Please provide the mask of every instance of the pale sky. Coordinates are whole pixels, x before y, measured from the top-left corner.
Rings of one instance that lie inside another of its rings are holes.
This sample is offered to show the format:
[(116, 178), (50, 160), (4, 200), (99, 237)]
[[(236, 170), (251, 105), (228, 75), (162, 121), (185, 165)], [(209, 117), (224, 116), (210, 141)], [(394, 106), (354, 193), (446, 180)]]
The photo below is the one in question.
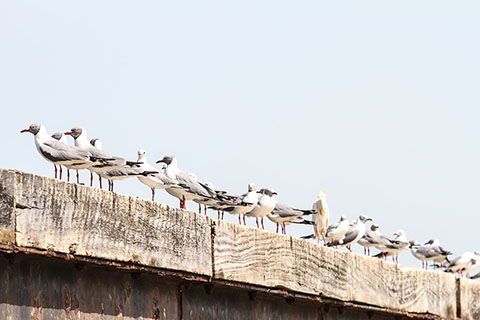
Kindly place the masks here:
[[(405, 229), (408, 238), (422, 243), (436, 236), (445, 248), (457, 254), (480, 249), (476, 239), (480, 222), (478, 203), (480, 191), (479, 107), (480, 97), (480, 3), (475, 1), (244, 1), (233, 3), (222, 1), (81, 1), (0, 1), (0, 105), (3, 111), (1, 130), (3, 151), (0, 166), (53, 177), (53, 166), (38, 155), (31, 134), (20, 135), (19, 131), (36, 122), (44, 123), (50, 133), (67, 130), (78, 125), (85, 127), (90, 138), (100, 137), (107, 152), (134, 160), (138, 149), (146, 149), (151, 163), (169, 153), (177, 156), (180, 168), (233, 193), (245, 193), (249, 182), (276, 189), (278, 201), (300, 208), (310, 208), (320, 190), (327, 190), (331, 223), (344, 214), (352, 220), (360, 214), (371, 216), (384, 234), (392, 235), (399, 228)], [(116, 192), (150, 200), (150, 190), (135, 179), (116, 182)], [(402, 264), (418, 267), (422, 264), (405, 251), (399, 256)], [(287, 227), (288, 233), (297, 236), (312, 233), (310, 226)], [(157, 201), (178, 206), (178, 201), (163, 191), (157, 191)], [(266, 229), (275, 231), (274, 225), (268, 221)], [(197, 205), (190, 202), (189, 208), (196, 211)], [(88, 181), (86, 171), (81, 182)]]

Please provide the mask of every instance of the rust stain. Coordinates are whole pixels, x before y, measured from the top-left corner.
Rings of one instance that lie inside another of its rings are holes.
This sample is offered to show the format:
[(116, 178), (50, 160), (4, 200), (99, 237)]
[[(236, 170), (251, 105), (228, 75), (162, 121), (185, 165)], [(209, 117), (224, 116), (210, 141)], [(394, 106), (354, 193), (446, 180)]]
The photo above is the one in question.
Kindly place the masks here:
[(64, 304), (64, 308), (66, 316), (67, 317), (69, 317), (70, 312), (71, 308), (71, 298), (70, 293), (67, 287), (65, 287), (63, 291)]

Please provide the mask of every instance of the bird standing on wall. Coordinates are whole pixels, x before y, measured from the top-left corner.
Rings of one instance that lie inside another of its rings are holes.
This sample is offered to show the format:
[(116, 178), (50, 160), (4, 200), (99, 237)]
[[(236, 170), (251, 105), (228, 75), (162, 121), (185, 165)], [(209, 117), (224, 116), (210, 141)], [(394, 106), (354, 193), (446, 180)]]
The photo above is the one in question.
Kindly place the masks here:
[(48, 161), (53, 163), (55, 168), (55, 177), (57, 176), (56, 167), (55, 165), (66, 165), (64, 166), (77, 165), (87, 167), (94, 164), (91, 154), (88, 151), (79, 149), (57, 140), (48, 135), (46, 128), (41, 124), (31, 124), (28, 129), (21, 130), (21, 134), (27, 132), (34, 134), (35, 144), (38, 152)]
[(259, 199), (257, 204), (254, 209), (245, 214), (248, 217), (255, 217), (256, 219), (257, 228), (259, 228), (258, 218), (261, 218), (262, 229), (264, 229), (263, 218), (268, 214), (274, 209), (276, 204), (276, 200), (274, 196), (278, 194), (271, 189), (267, 188), (263, 188), (256, 192), (262, 194)]
[(325, 235), (328, 227), (329, 211), (326, 199), (327, 195), (326, 191), (321, 191), (317, 197), (318, 199), (314, 202), (313, 207), (316, 212), (313, 219), (314, 223), (314, 231), (317, 242), (319, 242), (321, 238), (325, 244)]
[(276, 234), (279, 230), (279, 226), (283, 227), (282, 228), (282, 233), (286, 235), (286, 225), (293, 223), (297, 223), (299, 224), (303, 223), (307, 224), (309, 223), (304, 220), (303, 216), (315, 214), (315, 210), (306, 210), (296, 209), (288, 205), (281, 203), (276, 203), (276, 205), (272, 211), (272, 212), (267, 214), (267, 218), (268, 218), (277, 225)]
[(358, 217), (358, 218), (349, 228), (342, 239), (338, 242), (339, 245), (346, 246), (346, 247), (351, 253), (351, 246), (352, 244), (357, 242), (364, 236), (366, 228), (364, 224), (368, 221), (372, 221), (372, 219), (368, 217), (362, 215)]
[(187, 174), (178, 168), (176, 156), (166, 156), (159, 160), (155, 163), (165, 163), (166, 167), (165, 166), (164, 172), (165, 176), (178, 182), (184, 188), (167, 188), (166, 191), (173, 196), (180, 200), (180, 207), (186, 210), (186, 201), (195, 199), (200, 198), (205, 199), (214, 198), (212, 199), (218, 198), (216, 194), (211, 192), (206, 188), (196, 179), (192, 175)]
[(146, 152), (144, 149), (138, 150), (138, 157), (137, 161), (139, 168), (146, 172), (152, 172), (152, 174), (146, 175), (138, 175), (137, 177), (140, 182), (150, 187), (152, 194), (152, 202), (155, 198), (155, 189), (164, 189), (172, 187), (177, 185), (177, 181), (169, 178), (159, 171), (152, 165), (147, 161)]
[[(52, 134), (51, 137), (63, 143), (68, 144), (68, 142), (66, 136), (62, 133), (64, 132), (56, 132)], [(62, 177), (62, 166), (60, 165), (58, 165), (59, 169), (59, 178), (61, 181)], [(57, 178), (57, 169), (54, 163), (55, 171), (55, 178)], [(67, 170), (68, 172), (68, 167)]]
[[(241, 224), (241, 220), (240, 216), (243, 215), (243, 221), (246, 226), (245, 219), (245, 213), (246, 213), (254, 209), (258, 202), (258, 194), (256, 190), (256, 187), (254, 183), (250, 183), (248, 186), (248, 192), (244, 194), (239, 197), (238, 202), (234, 203), (225, 202), (225, 204), (219, 203), (223, 211), (225, 211), (233, 215), (238, 215), (239, 224)], [(215, 204), (213, 207), (217, 207)]]

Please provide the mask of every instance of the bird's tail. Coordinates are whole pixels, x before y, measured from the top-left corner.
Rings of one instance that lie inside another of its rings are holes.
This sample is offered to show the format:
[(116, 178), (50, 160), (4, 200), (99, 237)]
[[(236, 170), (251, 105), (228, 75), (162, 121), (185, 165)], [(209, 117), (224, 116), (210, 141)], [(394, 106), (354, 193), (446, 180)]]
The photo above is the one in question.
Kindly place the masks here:
[(313, 234), (309, 234), (311, 235), (308, 235), (300, 237), (302, 239), (315, 239), (315, 235)]

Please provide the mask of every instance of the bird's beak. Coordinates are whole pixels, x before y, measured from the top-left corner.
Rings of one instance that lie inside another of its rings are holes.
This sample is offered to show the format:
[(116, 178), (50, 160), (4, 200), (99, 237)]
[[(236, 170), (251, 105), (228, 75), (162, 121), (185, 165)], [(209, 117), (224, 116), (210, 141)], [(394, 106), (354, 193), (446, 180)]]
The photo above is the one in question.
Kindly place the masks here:
[(398, 233), (394, 233), (393, 235), (398, 237), (400, 235)]
[(159, 160), (155, 162), (158, 163), (156, 164), (164, 162), (164, 159)]
[(19, 132), (21, 133), (30, 132), (29, 129), (24, 129)]
[(276, 192), (271, 193), (274, 195), (278, 195), (278, 193)]
[(258, 191), (255, 192), (257, 193), (262, 193), (260, 190)]
[(68, 132), (64, 132), (64, 135), (71, 135), (71, 131), (66, 131)]
[(367, 218), (366, 221), (373, 221), (372, 218)]

